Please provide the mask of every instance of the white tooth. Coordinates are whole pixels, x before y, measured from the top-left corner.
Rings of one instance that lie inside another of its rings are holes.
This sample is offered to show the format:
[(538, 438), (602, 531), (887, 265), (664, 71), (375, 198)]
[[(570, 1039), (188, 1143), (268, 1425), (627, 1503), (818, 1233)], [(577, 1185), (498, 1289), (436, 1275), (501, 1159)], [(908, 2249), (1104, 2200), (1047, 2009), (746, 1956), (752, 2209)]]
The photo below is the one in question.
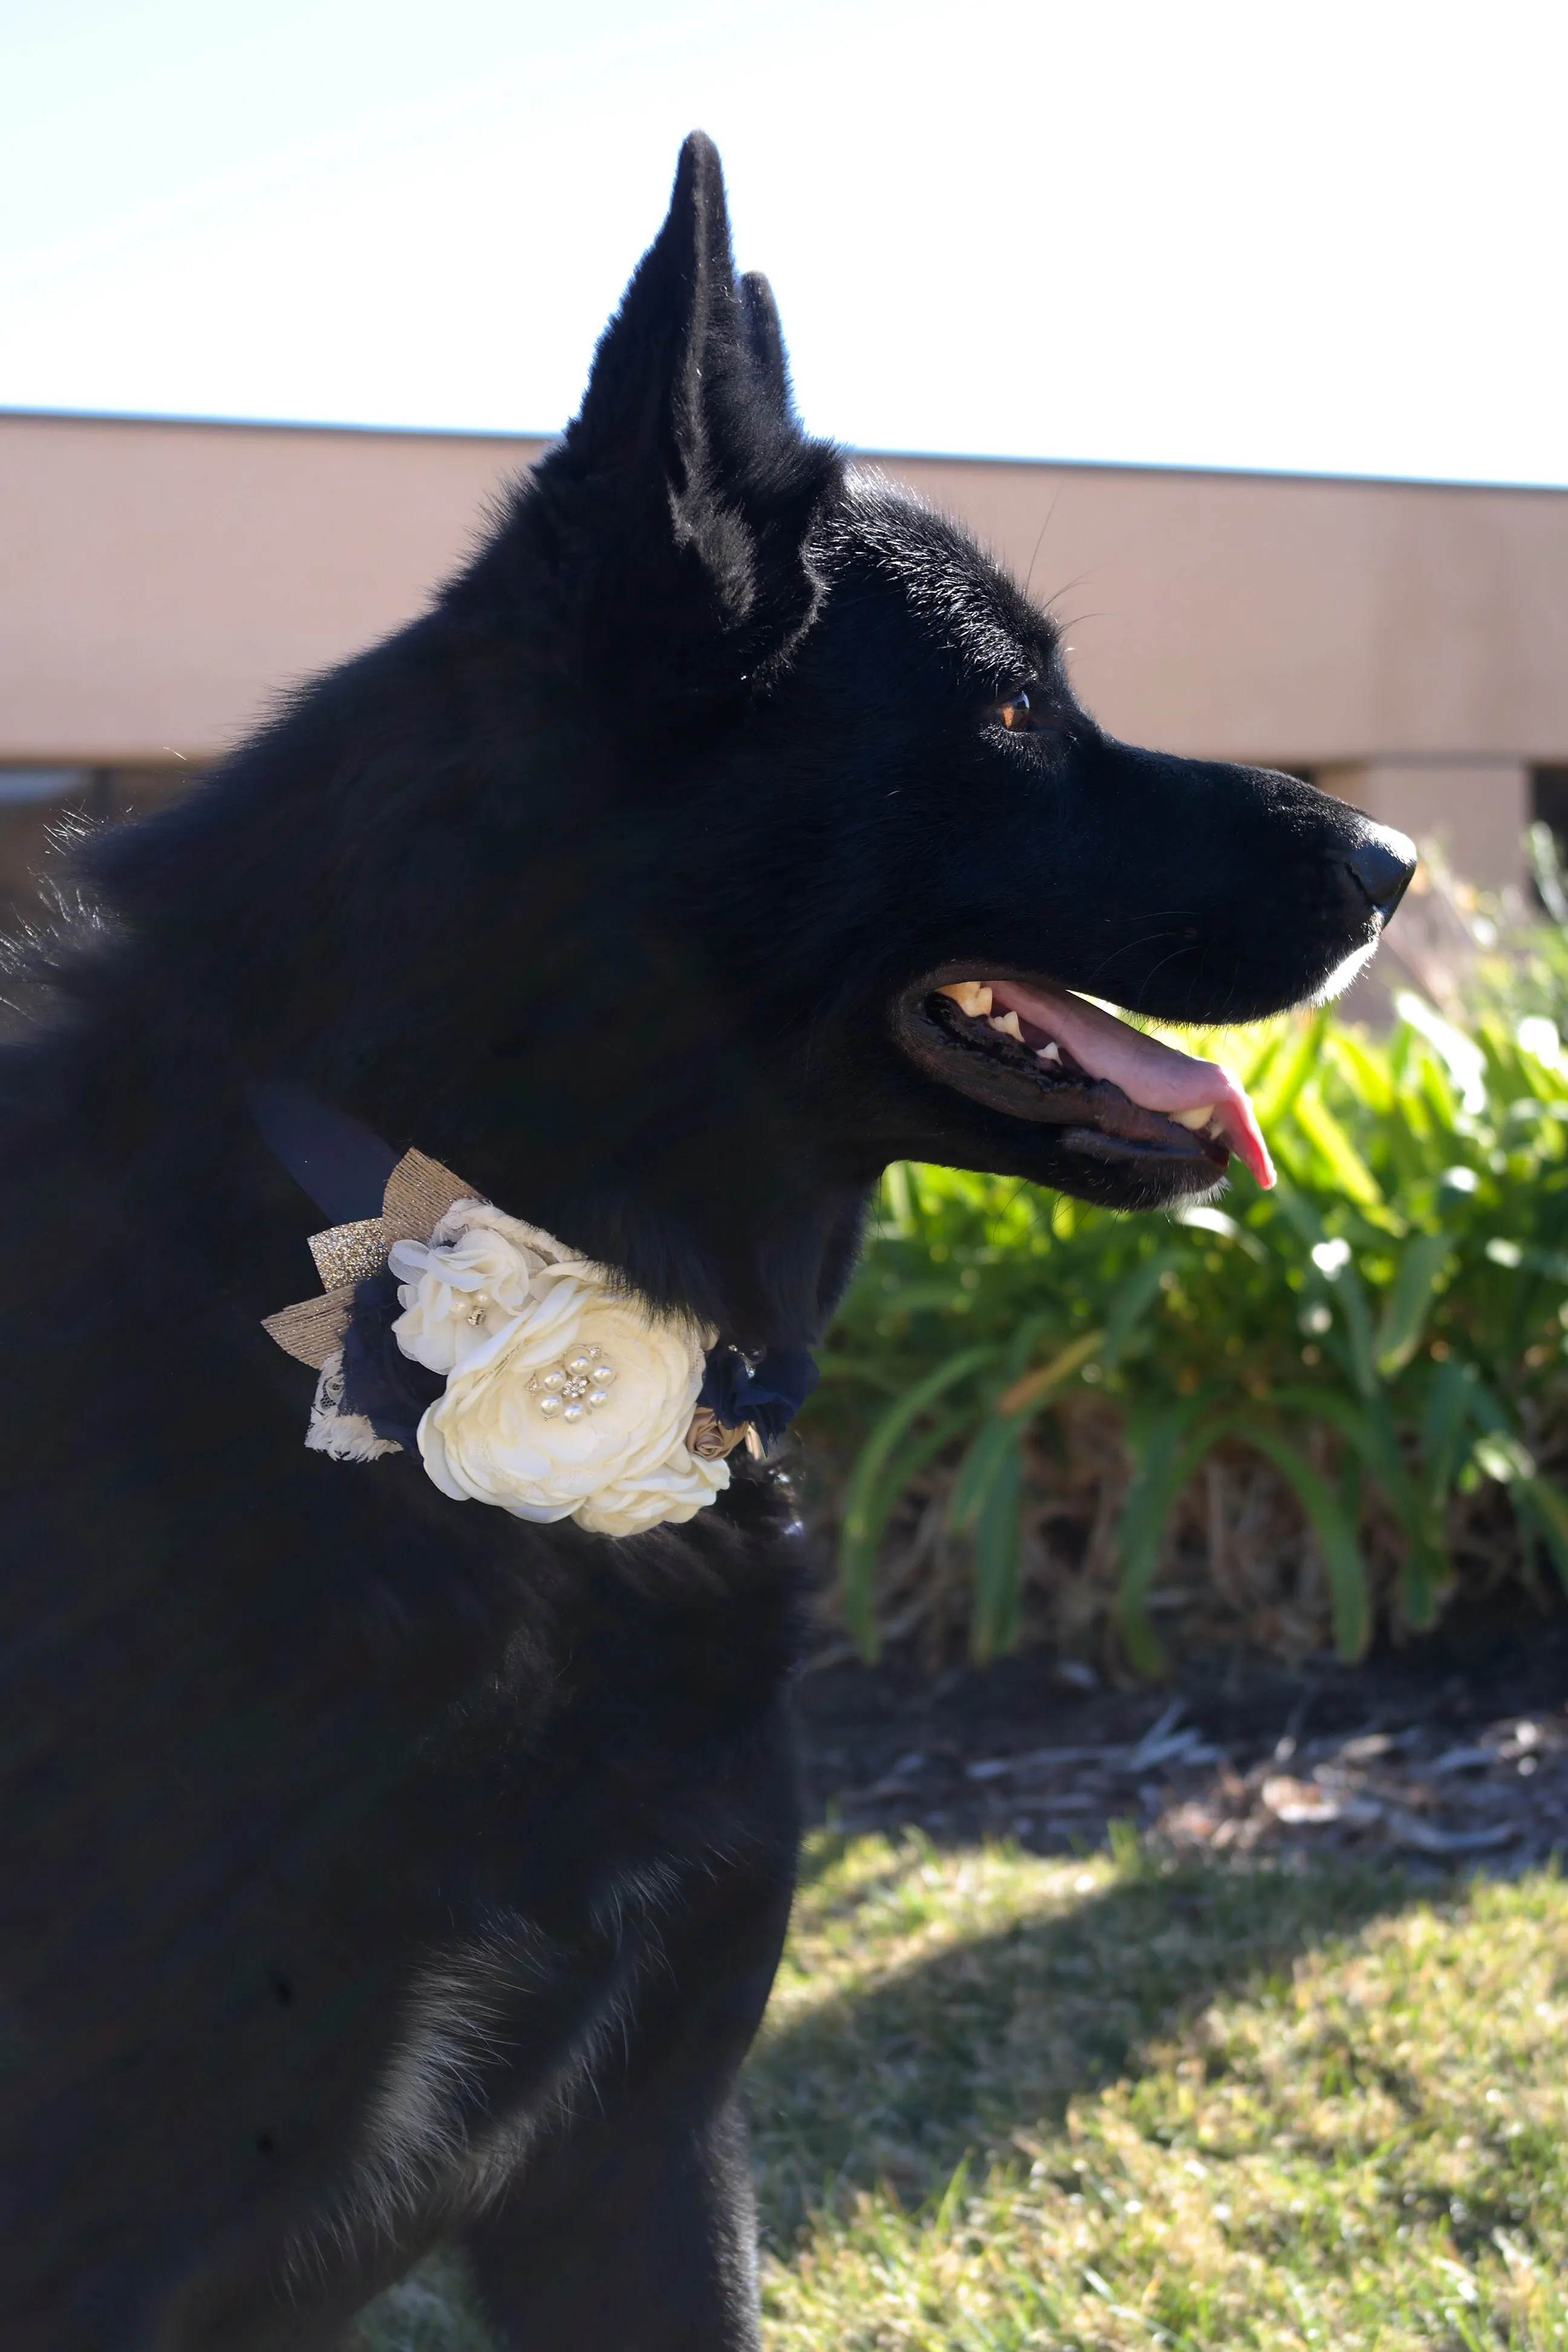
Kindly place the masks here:
[(1212, 1103), (1188, 1109), (1175, 1111), (1169, 1114), (1174, 1122), (1193, 1131), (1199, 1131), (1207, 1126), (1214, 1117), (1215, 1107)]
[(948, 984), (937, 992), (952, 999), (965, 1014), (973, 1018), (989, 1016), (992, 1011), (993, 994), (989, 984), (968, 981)]
[(996, 1032), (1005, 1035), (1021, 1044), (1024, 1042), (1017, 1014), (1015, 1010), (1009, 1009), (1004, 1015), (990, 1017), (988, 1024)]
[(1055, 1040), (1051, 1040), (1043, 1047), (1037, 1050), (1037, 1058), (1046, 1063), (1059, 1064), (1061, 1060), (1061, 1053), (1059, 1045)]

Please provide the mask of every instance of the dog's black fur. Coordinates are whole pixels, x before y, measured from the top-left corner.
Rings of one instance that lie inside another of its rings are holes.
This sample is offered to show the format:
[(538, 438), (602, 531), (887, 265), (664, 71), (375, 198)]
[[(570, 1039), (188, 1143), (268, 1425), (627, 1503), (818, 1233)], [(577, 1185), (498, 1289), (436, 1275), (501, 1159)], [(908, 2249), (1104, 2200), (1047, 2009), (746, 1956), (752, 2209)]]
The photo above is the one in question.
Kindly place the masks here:
[[(1123, 748), (1074, 704), (1050, 625), (951, 524), (847, 468), (796, 426), (767, 286), (732, 278), (718, 158), (700, 138), (684, 150), (668, 218), (601, 344), (582, 413), (424, 618), (308, 689), (181, 807), (99, 839), (86, 861), (100, 917), (54, 950), (47, 1005), (4, 1057), (5, 1695), (0, 1718), (0, 2336), (10, 2352), (247, 2352), (336, 2343), (351, 2312), (439, 2237), (461, 2238), (501, 2340), (539, 2352), (698, 2352), (754, 2344), (751, 2207), (731, 2091), (768, 1991), (790, 1900), (795, 1825), (784, 1717), (801, 1583), (786, 1492), (754, 1470), (690, 1524), (617, 1543), (444, 1499), (408, 1457), (348, 1466), (302, 1446), (311, 1381), (261, 1335), (258, 1319), (313, 1286), (303, 1239), (321, 1219), (261, 1145), (243, 1106), (251, 1081), (290, 1076), (747, 1346), (817, 1338), (851, 1270), (868, 1188), (897, 1154), (1007, 1171), (1131, 1207), (1213, 1187), (1202, 1155), (1110, 1149), (970, 1098), (902, 1050), (892, 1015), (939, 969), (1032, 972), (1175, 1019), (1254, 1016), (1307, 996), (1378, 927), (1364, 879), (1365, 822), (1294, 780)], [(1028, 681), (1032, 733), (1003, 731), (994, 706)]]

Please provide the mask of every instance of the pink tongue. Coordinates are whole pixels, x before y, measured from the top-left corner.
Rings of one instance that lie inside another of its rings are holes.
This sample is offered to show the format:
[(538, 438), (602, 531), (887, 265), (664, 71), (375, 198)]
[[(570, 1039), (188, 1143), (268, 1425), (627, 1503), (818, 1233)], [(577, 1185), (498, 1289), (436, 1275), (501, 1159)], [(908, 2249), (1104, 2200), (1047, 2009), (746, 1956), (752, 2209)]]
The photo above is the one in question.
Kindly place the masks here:
[(1247, 1095), (1232, 1073), (1221, 1066), (1190, 1056), (1136, 1030), (1087, 1001), (1071, 993), (1031, 990), (1010, 982), (991, 983), (996, 1010), (1010, 1010), (1064, 1047), (1090, 1076), (1111, 1082), (1140, 1107), (1168, 1115), (1213, 1103), (1215, 1127), (1227, 1148), (1240, 1157), (1264, 1190), (1276, 1184), (1275, 1171)]

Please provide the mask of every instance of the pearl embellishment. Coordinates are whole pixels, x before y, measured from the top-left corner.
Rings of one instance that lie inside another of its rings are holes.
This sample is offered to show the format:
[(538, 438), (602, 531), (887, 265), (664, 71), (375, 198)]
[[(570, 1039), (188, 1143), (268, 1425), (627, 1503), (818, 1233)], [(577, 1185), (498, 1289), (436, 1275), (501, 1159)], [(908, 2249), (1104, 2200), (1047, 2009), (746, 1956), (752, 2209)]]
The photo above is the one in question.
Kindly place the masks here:
[(538, 1411), (543, 1417), (574, 1423), (583, 1420), (585, 1411), (597, 1409), (609, 1401), (609, 1391), (616, 1373), (596, 1345), (590, 1344), (530, 1379), (529, 1389), (534, 1395)]

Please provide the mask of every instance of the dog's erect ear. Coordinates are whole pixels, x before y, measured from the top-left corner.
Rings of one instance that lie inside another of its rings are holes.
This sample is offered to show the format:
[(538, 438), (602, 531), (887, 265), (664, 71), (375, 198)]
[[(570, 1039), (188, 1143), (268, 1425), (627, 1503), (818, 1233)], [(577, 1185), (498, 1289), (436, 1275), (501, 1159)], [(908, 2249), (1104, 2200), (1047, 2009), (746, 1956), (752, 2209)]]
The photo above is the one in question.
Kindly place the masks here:
[(792, 424), (795, 421), (792, 390), (779, 314), (768, 278), (760, 272), (749, 272), (742, 278), (740, 289), (753, 372), (761, 390), (772, 403), (780, 421)]
[(818, 591), (805, 550), (811, 525), (839, 476), (837, 454), (803, 436), (792, 410), (782, 335), (765, 279), (735, 280), (721, 164), (711, 142), (694, 132), (682, 148), (668, 215), (600, 342), (581, 413), (534, 476), (542, 514), (553, 542), (553, 567), (584, 659), (605, 676), (637, 668), (659, 698), (729, 692), (777, 660), (809, 620)]

